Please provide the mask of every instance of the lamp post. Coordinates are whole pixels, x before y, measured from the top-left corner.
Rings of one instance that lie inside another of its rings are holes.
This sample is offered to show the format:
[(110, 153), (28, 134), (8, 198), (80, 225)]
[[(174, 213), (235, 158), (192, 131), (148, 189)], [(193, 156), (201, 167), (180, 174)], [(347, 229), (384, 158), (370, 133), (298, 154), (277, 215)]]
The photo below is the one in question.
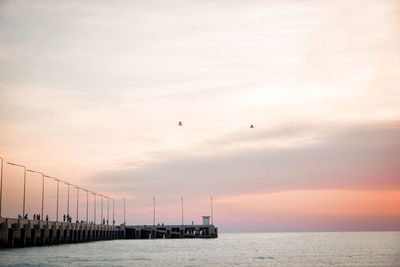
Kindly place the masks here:
[(57, 182), (57, 201), (56, 216), (56, 220), (58, 223), (59, 208), (59, 184), (60, 180), (56, 178), (55, 179)]
[(126, 200), (124, 197), (122, 198), (124, 202), (124, 225), (126, 225), (126, 216), (125, 218), (126, 210)]
[(78, 217), (79, 215), (79, 191), (80, 187), (79, 187), (75, 185), (75, 186), (77, 190), (77, 201), (76, 216), (76, 220), (78, 223), (79, 219)]
[(8, 162), (7, 163), (14, 166), (22, 167), (24, 170), (24, 182), (23, 199), (23, 204), (22, 213), (23, 213), (22, 215), (24, 218), (25, 214), (25, 203), (26, 187), (26, 167), (22, 165)]
[(67, 223), (69, 220), (69, 216), (70, 218), (69, 211), (69, 207), (70, 191), (70, 185), (69, 183), (64, 181), (65, 185), (66, 183), (68, 187), (67, 204)]
[(155, 226), (155, 200), (156, 200), (155, 196), (153, 196), (153, 226)]
[(109, 198), (107, 197), (106, 196), (107, 200), (107, 226), (109, 223)]
[(88, 224), (88, 206), (89, 202), (88, 204), (89, 200), (89, 191), (85, 189), (82, 190), (86, 191), (87, 195), (87, 199), (86, 212), (86, 224)]
[(30, 172), (40, 174), (42, 175), (42, 195), (41, 212), (41, 220), (43, 220), (44, 212), (43, 214), (44, 206), (44, 180), (45, 174), (41, 172), (36, 171), (28, 169), (27, 171)]
[(183, 196), (181, 196), (181, 200), (182, 212), (182, 225), (184, 225), (184, 220), (183, 207)]
[(115, 224), (114, 215), (114, 199), (112, 199), (113, 205), (113, 226)]
[(96, 224), (96, 193), (94, 192), (91, 193), (94, 195), (94, 224)]
[(213, 226), (213, 199), (211, 195), (211, 223)]
[(0, 157), (1, 163), (0, 181), (0, 218), (1, 216), (2, 199), (2, 194), (3, 184), (2, 182), (3, 178), (2, 180), (3, 176), (3, 159), (4, 158)]
[(58, 223), (58, 212), (59, 208), (58, 210), (59, 204), (59, 184), (60, 180), (58, 178), (46, 175), (43, 176), (45, 177), (54, 179), (57, 183), (57, 194), (56, 209), (56, 220)]
[(103, 224), (103, 197), (105, 196), (101, 195), (100, 194), (101, 198), (101, 224)]

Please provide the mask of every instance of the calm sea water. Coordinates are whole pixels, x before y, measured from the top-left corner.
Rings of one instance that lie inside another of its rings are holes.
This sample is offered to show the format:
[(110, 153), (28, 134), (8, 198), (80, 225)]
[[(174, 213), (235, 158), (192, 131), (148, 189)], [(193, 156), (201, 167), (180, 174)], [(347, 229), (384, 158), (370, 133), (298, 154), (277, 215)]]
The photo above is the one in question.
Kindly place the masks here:
[(55, 246), (13, 249), (0, 251), (0, 266), (146, 266), (231, 266), (235, 265), (246, 266), (400, 266), (400, 232), (330, 232), (328, 233), (250, 233), (220, 234), (219, 239), (185, 239), (129, 240), (104, 241), (79, 244), (70, 244)]

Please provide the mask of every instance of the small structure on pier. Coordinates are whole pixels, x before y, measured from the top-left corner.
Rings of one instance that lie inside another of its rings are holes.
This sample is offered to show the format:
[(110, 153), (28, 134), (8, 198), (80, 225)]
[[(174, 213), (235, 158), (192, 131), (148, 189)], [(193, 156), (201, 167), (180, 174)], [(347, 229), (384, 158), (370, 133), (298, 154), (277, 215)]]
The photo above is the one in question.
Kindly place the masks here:
[(203, 225), (210, 225), (210, 217), (212, 216), (202, 216), (203, 220)]

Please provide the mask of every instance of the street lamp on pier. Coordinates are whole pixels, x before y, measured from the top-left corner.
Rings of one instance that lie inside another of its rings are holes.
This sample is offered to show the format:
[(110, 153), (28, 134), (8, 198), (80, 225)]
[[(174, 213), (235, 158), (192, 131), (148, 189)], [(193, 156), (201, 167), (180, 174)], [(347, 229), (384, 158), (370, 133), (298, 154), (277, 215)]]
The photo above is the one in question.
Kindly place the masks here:
[(43, 175), (45, 176), (43, 177), (46, 177), (54, 179), (57, 183), (57, 194), (56, 209), (56, 221), (58, 222), (59, 206), (59, 182), (62, 181), (57, 178), (52, 176)]
[(91, 192), (94, 196), (94, 221), (93, 219), (95, 225), (96, 223), (96, 193), (95, 192)]
[(2, 196), (3, 182), (2, 184), (3, 178), (3, 159), (4, 158), (0, 157), (1, 163), (0, 181), (0, 216), (1, 218), (1, 214), (2, 200)]
[(101, 198), (101, 224), (103, 224), (103, 197), (105, 196), (101, 195), (100, 194)]
[(184, 225), (184, 220), (183, 205), (183, 196), (181, 196), (181, 203), (182, 217), (182, 225)]
[(113, 225), (115, 225), (114, 212), (114, 199), (112, 199), (113, 207), (113, 218), (112, 216), (113, 220)]
[(44, 212), (43, 214), (44, 206), (44, 180), (45, 174), (41, 172), (36, 171), (28, 169), (27, 171), (30, 172), (40, 174), (42, 175), (42, 196), (41, 213), (41, 220), (43, 220)]
[(69, 202), (70, 198), (70, 186), (71, 184), (67, 182), (63, 181), (68, 187), (67, 203), (67, 223), (69, 220), (70, 215), (69, 212), (69, 206), (70, 200)]
[(211, 195), (211, 223), (213, 226), (213, 198)]
[(109, 223), (109, 197), (106, 197), (107, 201), (107, 226)]
[(122, 198), (124, 202), (124, 225), (126, 225), (126, 198), (122, 197), (124, 198)]
[(154, 195), (153, 197), (153, 226), (155, 226), (155, 203), (156, 199)]
[(86, 223), (88, 223), (88, 208), (89, 202), (88, 204), (89, 200), (89, 191), (87, 189), (83, 189), (83, 192), (84, 190), (87, 194), (87, 198), (86, 213)]
[(24, 182), (23, 199), (23, 203), (22, 214), (23, 212), (22, 216), (25, 217), (25, 204), (26, 188), (26, 167), (22, 165), (14, 163), (8, 162), (6, 163), (14, 166), (21, 167), (24, 169)]
[(79, 222), (79, 217), (78, 219), (79, 213), (79, 191), (80, 187), (75, 185), (75, 186), (77, 190), (77, 201), (76, 216), (76, 221)]

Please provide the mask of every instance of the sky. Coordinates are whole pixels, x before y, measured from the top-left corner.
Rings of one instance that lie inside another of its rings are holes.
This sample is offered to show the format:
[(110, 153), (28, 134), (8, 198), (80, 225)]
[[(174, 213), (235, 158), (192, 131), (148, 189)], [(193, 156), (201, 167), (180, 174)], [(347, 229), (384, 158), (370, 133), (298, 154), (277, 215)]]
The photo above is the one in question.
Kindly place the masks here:
[[(213, 197), (214, 224), (223, 232), (400, 230), (400, 2), (395, 0), (338, 1), (290, 0), (241, 1), (237, 0), (197, 1), (156, 0), (142, 1), (1, 1), (0, 6), (0, 156), (7, 162), (17, 163), (114, 199), (116, 224), (123, 221), (123, 196), (126, 200), (126, 224), (151, 224), (153, 220), (153, 195), (156, 199), (156, 223), (181, 224), (181, 196), (183, 201), (185, 223), (201, 223), (201, 216), (211, 214), (210, 196)], [(2, 216), (15, 217), (22, 212), (23, 168), (4, 164)], [(41, 174), (27, 173), (27, 210), (30, 216), (41, 211)], [(70, 186), (70, 212), (75, 221), (78, 203), (78, 219), (86, 219), (86, 192)], [(56, 181), (45, 178), (45, 214), (55, 219)], [(97, 222), (101, 216), (101, 198), (89, 194), (88, 220), (93, 221), (95, 202)], [(67, 213), (67, 185), (60, 183), (60, 216)], [(103, 199), (103, 214), (111, 219), (112, 202)]]

